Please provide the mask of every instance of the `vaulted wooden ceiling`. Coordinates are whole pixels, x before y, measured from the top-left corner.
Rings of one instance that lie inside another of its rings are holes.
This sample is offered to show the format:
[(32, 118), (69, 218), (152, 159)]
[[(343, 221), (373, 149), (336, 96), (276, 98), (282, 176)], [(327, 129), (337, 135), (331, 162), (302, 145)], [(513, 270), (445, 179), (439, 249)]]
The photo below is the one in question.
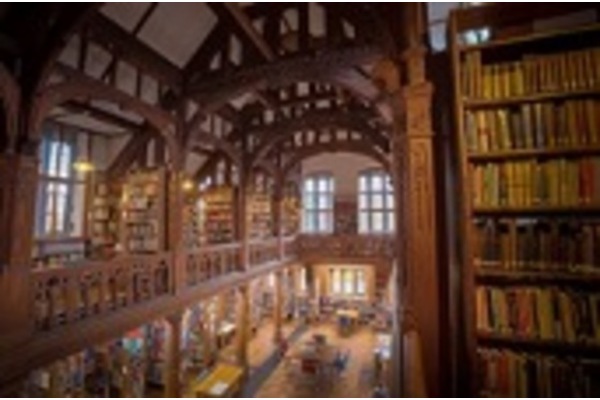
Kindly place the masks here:
[(307, 132), (339, 129), (335, 126), (314, 127), (314, 115), (330, 113), (338, 120), (356, 120), (355, 110), (361, 110), (361, 124), (343, 125), (341, 130), (361, 129), (378, 150), (385, 151), (380, 138), (385, 136), (391, 113), (370, 73), (374, 63), (390, 51), (402, 20), (402, 6), (361, 3), (344, 4), (324, 3), (122, 3), (66, 5), (62, 3), (27, 5), (12, 3), (0, 6), (0, 58), (19, 78), (26, 92), (42, 97), (56, 87), (83, 85), (88, 91), (69, 88), (73, 94), (58, 101), (52, 95), (50, 114), (102, 131), (126, 133), (144, 131), (158, 119), (150, 114), (165, 115), (159, 122), (176, 127), (161, 134), (172, 135), (189, 150), (220, 153), (223, 149), (267, 156), (269, 150), (294, 149), (289, 138), (272, 138), (280, 134), (282, 126), (289, 126), (300, 136), (313, 137)]

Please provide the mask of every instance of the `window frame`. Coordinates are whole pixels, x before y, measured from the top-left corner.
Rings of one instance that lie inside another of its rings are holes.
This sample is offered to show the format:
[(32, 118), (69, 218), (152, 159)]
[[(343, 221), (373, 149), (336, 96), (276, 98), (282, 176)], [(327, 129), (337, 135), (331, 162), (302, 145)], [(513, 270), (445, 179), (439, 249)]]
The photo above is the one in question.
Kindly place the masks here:
[[(78, 155), (78, 134), (86, 134), (56, 122), (47, 122), (44, 126), (40, 154), (41, 161), (39, 168), (37, 212), (36, 220), (35, 235), (38, 239), (51, 238), (71, 237), (75, 231), (75, 218), (73, 214), (75, 210), (75, 197), (78, 191), (85, 191), (85, 177), (74, 169), (73, 165)], [(88, 135), (87, 140), (91, 140)]]
[[(390, 234), (395, 232), (395, 198), (393, 184), (391, 177), (385, 170), (379, 169), (368, 169), (360, 172), (358, 178), (358, 200), (357, 204), (358, 220), (358, 234)], [(380, 178), (382, 183), (380, 188), (373, 187), (375, 178)], [(381, 217), (381, 229), (376, 228), (375, 219)], [(381, 199), (381, 206), (374, 205), (376, 199)], [(362, 184), (364, 179), (366, 183), (366, 188)], [(363, 224), (366, 220), (366, 226)]]
[[(329, 172), (316, 172), (305, 176), (303, 180), (302, 191), (302, 232), (308, 234), (331, 234), (334, 230), (334, 210), (335, 188), (335, 181), (333, 175)], [(307, 190), (308, 182), (312, 182), (312, 190)], [(323, 189), (321, 182), (326, 182)]]

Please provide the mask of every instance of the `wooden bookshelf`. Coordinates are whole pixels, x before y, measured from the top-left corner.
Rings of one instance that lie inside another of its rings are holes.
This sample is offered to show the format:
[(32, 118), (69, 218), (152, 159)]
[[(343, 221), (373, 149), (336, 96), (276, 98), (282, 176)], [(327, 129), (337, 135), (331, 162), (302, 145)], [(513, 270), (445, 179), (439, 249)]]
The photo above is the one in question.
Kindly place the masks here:
[(202, 244), (206, 243), (206, 239), (203, 233), (203, 221), (201, 200), (199, 194), (195, 189), (184, 193), (184, 202), (183, 219), (182, 223), (184, 246), (189, 251), (195, 251), (199, 250)]
[(94, 184), (90, 205), (88, 225), (88, 236), (90, 240), (91, 250), (92, 256), (102, 258), (114, 252), (115, 247), (119, 240), (119, 220), (120, 216), (119, 209), (119, 194), (115, 187), (107, 182), (101, 181)]
[[(461, 194), (459, 221), (462, 241), (460, 250), (463, 261), (461, 306), (465, 325), (466, 365), (470, 395), (501, 394), (486, 386), (493, 383), (497, 377), (490, 377), (497, 366), (483, 366), (500, 356), (514, 356), (511, 366), (519, 365), (521, 355), (534, 358), (540, 353), (571, 356), (578, 360), (589, 357), (600, 360), (600, 321), (595, 313), (600, 311), (600, 260), (596, 253), (596, 222), (600, 223), (600, 203), (596, 197), (595, 160), (600, 154), (600, 40), (600, 24), (596, 23), (571, 29), (560, 29), (495, 39), (478, 45), (468, 46), (459, 43), (463, 32), (484, 26), (482, 18), (489, 17), (492, 9), (498, 14), (504, 6), (497, 5), (453, 12), (449, 24), (454, 83), (455, 118)], [(563, 325), (563, 331), (548, 327), (549, 313)], [(500, 234), (489, 236), (486, 229), (500, 222), (507, 225), (499, 228)], [(566, 328), (577, 340), (541, 339), (536, 337), (563, 337)], [(504, 11), (501, 27), (511, 26), (511, 12)], [(580, 245), (573, 235), (582, 235), (582, 229), (588, 229), (585, 244)], [(591, 263), (582, 268), (573, 267), (584, 258)], [(517, 11), (520, 20), (514, 24), (521, 26), (527, 19)], [(495, 352), (491, 357), (481, 355), (491, 348)], [(554, 15), (560, 15), (560, 9), (553, 8)], [(554, 389), (554, 382), (548, 382), (547, 387)], [(555, 303), (560, 298), (560, 306), (552, 308)], [(568, 310), (579, 316), (575, 319)]]
[(165, 230), (167, 181), (166, 170), (159, 168), (155, 169), (141, 170), (130, 172), (125, 179), (121, 204), (123, 214), (121, 220), (121, 242), (124, 253), (155, 253), (163, 250), (166, 242), (166, 234)]
[(249, 230), (249, 235), (251, 239), (264, 239), (272, 236), (273, 229), (272, 226), (272, 202), (270, 197), (266, 192), (256, 191), (249, 194), (247, 200), (247, 219)]
[(533, 270), (529, 271), (506, 270), (478, 267), (476, 274), (477, 283), (487, 284), (508, 285), (522, 285), (526, 284), (549, 285), (567, 285), (589, 287), (600, 287), (600, 273), (561, 272), (557, 271), (537, 271)]
[(600, 146), (591, 145), (593, 146), (581, 146), (570, 148), (555, 148), (533, 149), (515, 149), (499, 151), (479, 152), (470, 152), (467, 156), (470, 162), (474, 163), (479, 162), (504, 161), (521, 159), (544, 158), (567, 158), (600, 155)]
[(234, 241), (234, 233), (235, 229), (234, 218), (234, 206), (235, 196), (234, 189), (230, 186), (211, 187), (201, 194), (204, 205), (202, 218), (204, 222), (204, 234), (208, 242), (212, 244), (225, 243), (229, 243)]
[(533, 338), (528, 338), (513, 336), (506, 336), (483, 333), (478, 333), (477, 338), (478, 342), (483, 345), (488, 347), (505, 348), (510, 348), (514, 350), (521, 351), (525, 350), (531, 352), (537, 352), (570, 355), (580, 355), (588, 357), (594, 356), (600, 358), (600, 343), (584, 342), (577, 342), (571, 343), (558, 340), (544, 340)]

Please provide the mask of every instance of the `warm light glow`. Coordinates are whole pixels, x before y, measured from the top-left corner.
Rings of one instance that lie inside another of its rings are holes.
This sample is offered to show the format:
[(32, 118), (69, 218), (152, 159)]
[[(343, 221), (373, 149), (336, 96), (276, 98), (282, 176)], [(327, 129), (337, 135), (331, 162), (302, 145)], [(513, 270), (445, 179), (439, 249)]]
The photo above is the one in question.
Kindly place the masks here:
[(77, 161), (73, 164), (73, 168), (78, 172), (85, 173), (94, 171), (95, 167), (94, 166), (91, 162), (85, 161)]
[(182, 189), (187, 192), (193, 190), (194, 186), (194, 184), (192, 180), (186, 179), (188, 180), (184, 180), (182, 184)]

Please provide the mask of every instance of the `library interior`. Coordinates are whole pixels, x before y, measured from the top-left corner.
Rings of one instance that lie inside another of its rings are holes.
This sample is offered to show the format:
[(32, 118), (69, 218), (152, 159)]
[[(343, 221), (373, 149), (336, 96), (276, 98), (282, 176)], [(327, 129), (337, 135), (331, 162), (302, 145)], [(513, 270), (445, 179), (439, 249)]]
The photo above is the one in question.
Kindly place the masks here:
[(600, 3), (295, 3), (190, 2), (32, 3), (0, 3), (0, 396), (5, 397), (341, 397), (600, 397)]

